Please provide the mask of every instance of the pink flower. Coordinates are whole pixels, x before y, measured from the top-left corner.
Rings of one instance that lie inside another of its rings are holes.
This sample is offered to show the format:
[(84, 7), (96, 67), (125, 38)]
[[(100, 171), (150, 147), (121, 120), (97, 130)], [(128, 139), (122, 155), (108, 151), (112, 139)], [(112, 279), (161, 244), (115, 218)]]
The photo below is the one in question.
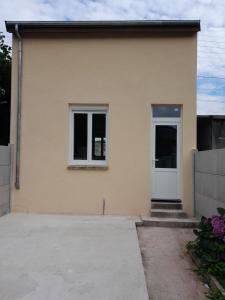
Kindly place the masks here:
[(222, 238), (224, 242), (225, 229), (225, 225), (224, 218), (219, 216), (213, 216), (211, 222), (211, 224), (213, 228), (213, 234), (217, 237)]

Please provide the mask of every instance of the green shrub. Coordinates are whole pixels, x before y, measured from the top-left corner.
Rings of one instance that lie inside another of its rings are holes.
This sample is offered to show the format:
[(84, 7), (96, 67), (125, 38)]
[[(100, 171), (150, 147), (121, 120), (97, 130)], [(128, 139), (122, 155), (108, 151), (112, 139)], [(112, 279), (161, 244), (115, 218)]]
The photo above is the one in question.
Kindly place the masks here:
[(215, 276), (220, 282), (225, 287), (225, 209), (221, 208), (218, 208), (218, 215), (208, 218), (202, 217), (201, 221), (199, 224), (198, 228), (194, 230), (194, 234), (197, 236), (195, 240), (188, 243), (187, 248), (189, 249), (199, 258), (200, 262), (199, 272), (202, 274), (210, 274)]

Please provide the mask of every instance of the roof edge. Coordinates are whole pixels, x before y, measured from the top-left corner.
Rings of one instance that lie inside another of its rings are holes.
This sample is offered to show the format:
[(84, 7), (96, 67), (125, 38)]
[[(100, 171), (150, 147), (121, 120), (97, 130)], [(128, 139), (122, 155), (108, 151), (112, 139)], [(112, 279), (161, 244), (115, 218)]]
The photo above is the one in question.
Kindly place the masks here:
[(200, 31), (200, 20), (135, 20), (129, 21), (5, 21), (6, 30), (11, 33), (15, 33), (15, 26), (17, 23), (21, 32), (43, 32), (47, 31), (68, 30), (74, 30), (76, 31), (80, 29), (93, 30), (97, 29), (101, 30), (114, 29), (141, 29), (155, 29), (159, 30), (167, 29), (173, 31), (187, 31), (196, 32)]

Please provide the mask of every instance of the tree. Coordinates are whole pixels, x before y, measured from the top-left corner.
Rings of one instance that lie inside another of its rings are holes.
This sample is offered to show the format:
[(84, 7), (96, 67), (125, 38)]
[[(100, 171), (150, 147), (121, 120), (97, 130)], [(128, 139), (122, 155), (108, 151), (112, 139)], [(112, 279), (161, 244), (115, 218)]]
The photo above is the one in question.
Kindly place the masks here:
[(10, 108), (11, 88), (11, 47), (5, 44), (5, 36), (0, 34), (0, 145), (8, 145), (9, 141), (10, 129)]

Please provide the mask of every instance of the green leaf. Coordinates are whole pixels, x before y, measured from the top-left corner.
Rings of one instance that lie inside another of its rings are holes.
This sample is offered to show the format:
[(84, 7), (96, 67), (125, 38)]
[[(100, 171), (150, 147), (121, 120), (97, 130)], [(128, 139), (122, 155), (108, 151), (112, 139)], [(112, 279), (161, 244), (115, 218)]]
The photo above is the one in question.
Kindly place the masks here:
[(220, 207), (218, 208), (217, 209), (218, 213), (222, 216), (224, 216), (225, 214), (225, 208)]

